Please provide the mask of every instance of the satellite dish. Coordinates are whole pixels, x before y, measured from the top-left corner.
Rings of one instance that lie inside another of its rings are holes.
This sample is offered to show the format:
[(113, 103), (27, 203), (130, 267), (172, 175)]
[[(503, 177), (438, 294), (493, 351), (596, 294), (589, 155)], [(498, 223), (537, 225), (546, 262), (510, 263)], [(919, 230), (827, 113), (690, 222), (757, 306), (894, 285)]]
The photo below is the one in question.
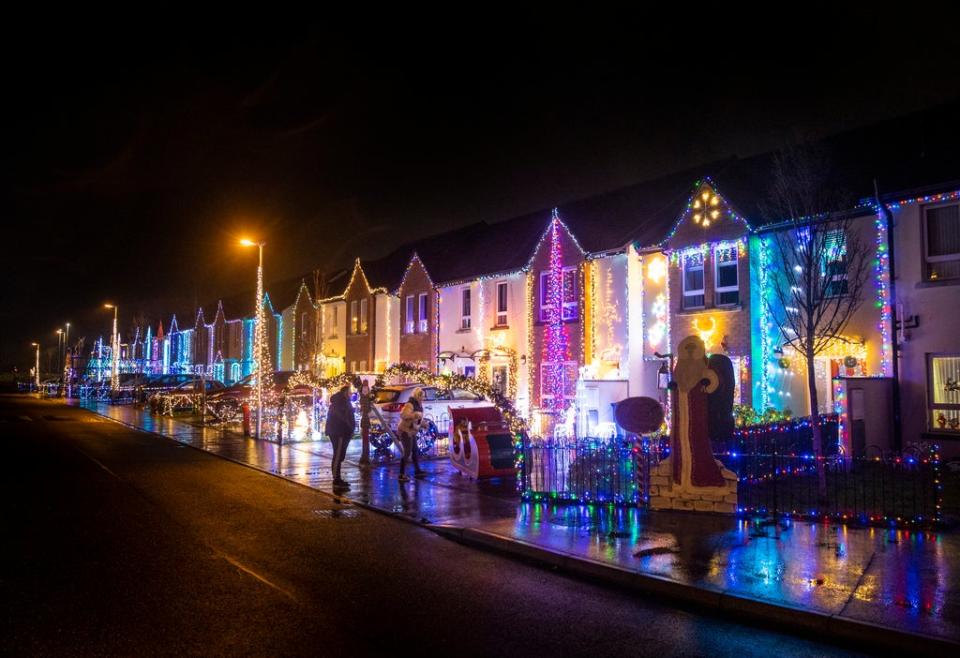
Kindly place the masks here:
[(657, 431), (661, 427), (664, 420), (664, 412), (660, 402), (648, 397), (632, 397), (620, 401), (615, 408), (615, 420), (625, 431), (637, 434), (647, 434)]

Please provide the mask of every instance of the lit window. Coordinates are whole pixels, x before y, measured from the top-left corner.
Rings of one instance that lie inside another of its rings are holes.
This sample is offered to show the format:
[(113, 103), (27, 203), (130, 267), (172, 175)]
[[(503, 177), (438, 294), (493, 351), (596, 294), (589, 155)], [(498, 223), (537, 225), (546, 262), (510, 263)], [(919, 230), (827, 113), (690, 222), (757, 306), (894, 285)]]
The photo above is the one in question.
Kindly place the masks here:
[(846, 259), (847, 248), (845, 236), (842, 230), (829, 230), (824, 237), (824, 263), (823, 267), (824, 283), (824, 294), (828, 297), (838, 297), (848, 294), (847, 264)]
[(497, 282), (497, 303), (496, 326), (506, 326), (508, 322), (507, 312), (508, 308), (507, 303), (508, 286), (507, 282)]
[(364, 298), (360, 300), (360, 333), (365, 334), (368, 332), (368, 299)]
[(427, 333), (429, 324), (428, 317), (428, 305), (427, 301), (428, 297), (426, 293), (420, 293), (418, 301), (419, 312), (418, 321), (419, 325), (417, 330), (421, 333)]
[(960, 204), (924, 207), (924, 278), (929, 281), (960, 278)]
[(354, 334), (358, 334), (360, 325), (359, 323), (358, 302), (354, 300), (350, 302), (350, 333)]
[[(562, 301), (562, 320), (577, 320), (579, 311), (579, 297), (578, 274), (576, 267), (568, 267), (563, 269), (561, 297)], [(550, 296), (551, 290), (550, 272), (540, 272), (540, 322), (546, 322), (550, 320), (550, 313), (553, 307), (553, 302)]]
[(405, 299), (405, 333), (409, 334), (414, 333), (415, 329), (414, 306), (414, 295), (408, 295)]
[(960, 354), (928, 355), (928, 398), (930, 429), (935, 431), (952, 432), (960, 434)]
[(719, 245), (714, 252), (716, 269), (715, 276), (716, 305), (734, 305), (740, 303), (738, 283), (738, 249), (737, 244), (731, 245)]
[(682, 309), (703, 308), (705, 303), (704, 290), (704, 257), (702, 252), (697, 251), (682, 257), (683, 278), (682, 276), (683, 290)]
[(471, 328), (471, 289), (468, 287), (462, 289), (461, 321), (461, 330), (467, 330)]

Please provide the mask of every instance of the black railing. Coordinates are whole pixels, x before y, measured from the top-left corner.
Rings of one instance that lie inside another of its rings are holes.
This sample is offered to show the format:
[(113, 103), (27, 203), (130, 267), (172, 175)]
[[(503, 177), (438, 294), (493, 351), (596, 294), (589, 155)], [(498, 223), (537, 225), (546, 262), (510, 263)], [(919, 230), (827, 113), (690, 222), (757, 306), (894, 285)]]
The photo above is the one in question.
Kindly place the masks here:
[(738, 508), (741, 513), (750, 515), (787, 516), (809, 519), (830, 519), (850, 523), (892, 525), (930, 525), (940, 521), (942, 489), (938, 457), (933, 453), (921, 456), (887, 456), (848, 458), (841, 455), (788, 454), (772, 453), (730, 453), (716, 456), (729, 468), (738, 474)]
[(644, 504), (647, 498), (650, 459), (651, 455), (633, 444), (615, 440), (582, 439), (570, 442), (559, 442), (528, 440), (524, 443), (519, 473), (521, 493), (526, 500), (543, 500), (631, 505)]

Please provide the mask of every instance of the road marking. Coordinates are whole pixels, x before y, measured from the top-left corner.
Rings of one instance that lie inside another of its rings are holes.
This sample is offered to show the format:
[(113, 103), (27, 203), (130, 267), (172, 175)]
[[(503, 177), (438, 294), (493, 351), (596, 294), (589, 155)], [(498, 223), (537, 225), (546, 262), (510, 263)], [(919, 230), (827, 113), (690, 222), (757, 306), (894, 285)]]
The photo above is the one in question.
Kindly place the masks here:
[(226, 554), (221, 553), (221, 555), (227, 562), (256, 579), (279, 592), (293, 601), (298, 602), (295, 596), (286, 590), (257, 573)]

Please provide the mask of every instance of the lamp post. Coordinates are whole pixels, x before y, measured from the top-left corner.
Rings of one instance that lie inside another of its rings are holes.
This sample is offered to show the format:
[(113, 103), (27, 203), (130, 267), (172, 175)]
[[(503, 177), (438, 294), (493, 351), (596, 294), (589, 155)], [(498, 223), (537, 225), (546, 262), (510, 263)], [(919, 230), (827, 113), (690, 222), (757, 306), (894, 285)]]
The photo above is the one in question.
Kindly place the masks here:
[(38, 391), (40, 387), (40, 373), (39, 363), (40, 346), (38, 342), (34, 342), (30, 344), (35, 348), (35, 360), (34, 379), (35, 385)]
[(58, 338), (57, 368), (58, 372), (62, 372), (62, 366), (63, 334), (63, 329), (59, 328), (56, 331)]
[(256, 306), (255, 311), (254, 344), (255, 383), (257, 406), (256, 426), (255, 435), (257, 439), (261, 438), (262, 422), (263, 380), (264, 382), (263, 369), (264, 352), (263, 345), (264, 340), (263, 311), (263, 249), (266, 242), (258, 242), (247, 239), (240, 239), (240, 245), (246, 247), (258, 246), (259, 258), (257, 272)]
[(64, 360), (63, 369), (65, 377), (65, 380), (69, 378), (66, 377), (66, 370), (67, 366), (66, 361), (66, 357), (68, 353), (69, 347), (69, 335), (70, 323), (66, 321), (65, 325), (64, 346)]
[(119, 347), (118, 324), (118, 305), (106, 303), (103, 308), (113, 309), (114, 313), (113, 322), (113, 328), (111, 354), (112, 361), (111, 372), (111, 389), (115, 391), (119, 388)]

